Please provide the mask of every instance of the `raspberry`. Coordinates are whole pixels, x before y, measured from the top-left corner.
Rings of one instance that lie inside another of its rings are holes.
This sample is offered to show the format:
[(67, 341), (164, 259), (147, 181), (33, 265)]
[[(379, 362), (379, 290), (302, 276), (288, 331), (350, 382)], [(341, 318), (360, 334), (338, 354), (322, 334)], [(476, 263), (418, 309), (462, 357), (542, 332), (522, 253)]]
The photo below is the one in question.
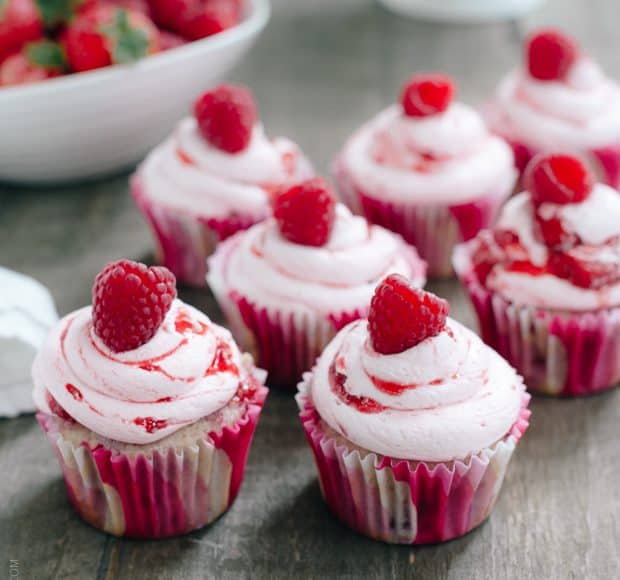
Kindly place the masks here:
[(525, 48), (527, 64), (530, 76), (543, 81), (560, 80), (564, 78), (577, 58), (578, 48), (574, 40), (560, 31), (553, 29), (542, 29), (531, 35), (526, 42)]
[(75, 19), (71, 21), (60, 37), (71, 69), (76, 73), (116, 64), (126, 64), (159, 51), (159, 33), (153, 22), (143, 13), (109, 4), (95, 4), (91, 8), (79, 13)]
[(375, 351), (384, 354), (392, 354), (401, 352), (418, 344), (427, 338), (435, 336), (444, 329), (450, 308), (448, 302), (429, 292), (416, 288), (403, 275), (391, 274), (378, 285), (371, 301), (368, 322), (371, 344)]
[(92, 316), (95, 333), (113, 352), (122, 352), (135, 349), (149, 341), (157, 331), (176, 297), (176, 281), (174, 275), (164, 267), (148, 267), (143, 264), (127, 260), (109, 263), (97, 276), (93, 286), (93, 309)]
[(448, 76), (437, 73), (424, 73), (413, 76), (406, 84), (401, 93), (400, 101), (406, 115), (413, 117), (424, 117), (443, 112), (448, 108), (453, 99), (455, 91), (453, 82)]
[(556, 276), (569, 280), (573, 285), (583, 288), (596, 290), (609, 285), (618, 283), (620, 279), (620, 255), (616, 252), (612, 259), (600, 259), (600, 248), (590, 248), (581, 246), (565, 252), (552, 254), (549, 260), (549, 268)]
[(334, 224), (336, 200), (331, 187), (322, 178), (314, 178), (302, 182), (280, 193), (274, 200), (273, 212), (282, 236), (293, 243), (311, 246), (322, 246), (328, 241)]
[(247, 88), (240, 86), (222, 85), (214, 89), (206, 92), (199, 97), (194, 106), (194, 113), (200, 131), (206, 140), (214, 146), (228, 153), (239, 153), (248, 147), (251, 139), (253, 127), (257, 119), (257, 110), (252, 94)]
[(594, 186), (594, 178), (592, 173), (584, 162), (577, 157), (563, 154), (550, 154), (536, 156), (527, 167), (524, 176), (525, 187), (530, 191), (534, 205), (539, 205), (545, 202), (560, 204), (579, 203), (586, 199)]
[(564, 227), (560, 218), (556, 216), (552, 216), (549, 218), (544, 218), (536, 211), (535, 216), (536, 225), (535, 232), (537, 237), (542, 240), (544, 244), (550, 248), (557, 250), (564, 250), (572, 248), (580, 241), (576, 234), (567, 232)]

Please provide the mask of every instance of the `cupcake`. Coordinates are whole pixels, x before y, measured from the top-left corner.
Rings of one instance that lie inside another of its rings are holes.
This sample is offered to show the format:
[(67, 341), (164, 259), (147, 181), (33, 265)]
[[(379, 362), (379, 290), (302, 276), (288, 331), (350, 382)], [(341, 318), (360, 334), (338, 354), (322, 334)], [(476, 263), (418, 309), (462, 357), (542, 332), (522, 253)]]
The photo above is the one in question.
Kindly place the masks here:
[(577, 154), (588, 159), (598, 172), (600, 180), (615, 187), (620, 186), (620, 85), (608, 78), (593, 60), (581, 53), (575, 41), (561, 32), (553, 29), (544, 29), (531, 34), (525, 44), (523, 65), (504, 78), (486, 109), (487, 120), (492, 130), (506, 139), (513, 148), (518, 169), (522, 172), (531, 158), (537, 153), (561, 150)]
[(500, 491), (509, 460), (528, 424), (528, 395), (520, 377), (510, 365), (469, 330), (448, 317), (448, 302), (414, 287), (402, 276), (392, 275), (380, 283), (372, 299), (368, 320), (356, 320), (341, 330), (324, 351), (311, 373), (305, 375), (297, 396), (301, 420), (316, 461), (322, 493), (332, 513), (358, 532), (389, 543), (418, 544), (441, 542), (460, 536), (482, 523), (489, 516)]
[(274, 217), (232, 237), (219, 245), (209, 264), (208, 283), (226, 316), (235, 338), (245, 349), (254, 354), (259, 365), (267, 370), (272, 384), (294, 388), (304, 371), (309, 370), (324, 347), (340, 328), (352, 320), (366, 315), (370, 297), (378, 281), (388, 273), (396, 272), (410, 277), (421, 287), (425, 281), (425, 265), (414, 250), (398, 236), (378, 226), (369, 225), (364, 218), (353, 215), (344, 205), (336, 203), (332, 190), (324, 180), (315, 178), (291, 187), (276, 198), (274, 204)]
[(620, 193), (605, 184), (595, 182), (592, 174), (580, 159), (568, 155), (549, 154), (536, 157), (527, 168), (524, 180), (528, 189), (515, 196), (506, 204), (494, 229), (482, 232), (474, 239), (457, 248), (454, 259), (456, 271), (468, 292), (479, 319), (483, 339), (511, 362), (524, 377), (530, 390), (555, 395), (584, 395), (609, 388), (620, 382)]
[(176, 298), (175, 278), (168, 270), (124, 260), (109, 265), (97, 276), (93, 289), (93, 305), (65, 316), (51, 332), (33, 364), (34, 398), (39, 411), (37, 418), (58, 457), (70, 498), (80, 516), (92, 525), (113, 535), (137, 538), (159, 538), (187, 533), (213, 521), (229, 507), (239, 490), (251, 441), (266, 394), (263, 371), (254, 368), (251, 357), (242, 354), (228, 333), (203, 314)]
[(431, 276), (448, 276), (452, 274), (451, 253), (455, 244), (472, 238), (481, 229), (491, 224), (500, 206), (512, 191), (516, 177), (510, 147), (500, 138), (490, 135), (478, 113), (470, 107), (453, 100), (454, 88), (450, 78), (439, 74), (419, 74), (410, 79), (403, 89), (399, 104), (391, 106), (364, 125), (350, 137), (334, 164), (334, 175), (341, 197), (354, 211), (363, 215), (371, 222), (381, 225), (403, 236), (406, 241), (414, 245), (428, 264)]
[(242, 87), (224, 85), (203, 94), (194, 105), (194, 117), (183, 119), (169, 138), (150, 153), (131, 178), (131, 190), (134, 200), (152, 228), (157, 242), (157, 260), (172, 271), (181, 282), (197, 286), (205, 286), (206, 259), (213, 251), (217, 243), (238, 231), (266, 218), (270, 213), (270, 200), (273, 193), (283, 186), (312, 175), (311, 166), (295, 144), (284, 138), (269, 139), (257, 117), (256, 106), (249, 90)]

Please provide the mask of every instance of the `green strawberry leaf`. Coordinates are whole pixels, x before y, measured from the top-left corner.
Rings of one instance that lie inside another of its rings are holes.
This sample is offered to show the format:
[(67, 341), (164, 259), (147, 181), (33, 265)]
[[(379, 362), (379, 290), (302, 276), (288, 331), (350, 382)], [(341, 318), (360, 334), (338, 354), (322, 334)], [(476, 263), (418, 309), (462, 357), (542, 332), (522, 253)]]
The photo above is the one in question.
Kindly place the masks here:
[(26, 54), (28, 59), (31, 63), (48, 70), (53, 70), (62, 71), (66, 70), (67, 64), (64, 52), (61, 46), (57, 43), (46, 40), (27, 44), (26, 49)]
[(8, 0), (0, 0), (0, 15), (3, 15), (5, 9), (8, 3)]
[(132, 26), (129, 20), (127, 11), (123, 9), (117, 9), (115, 16), (115, 22), (104, 26), (101, 29), (105, 36), (112, 40), (113, 47), (112, 54), (112, 59), (114, 63), (123, 64), (134, 62), (147, 55), (149, 47), (149, 38), (146, 32), (138, 28)]
[(68, 22), (72, 19), (77, 9), (83, 4), (85, 0), (35, 0), (38, 10), (45, 27), (49, 28), (53, 28)]

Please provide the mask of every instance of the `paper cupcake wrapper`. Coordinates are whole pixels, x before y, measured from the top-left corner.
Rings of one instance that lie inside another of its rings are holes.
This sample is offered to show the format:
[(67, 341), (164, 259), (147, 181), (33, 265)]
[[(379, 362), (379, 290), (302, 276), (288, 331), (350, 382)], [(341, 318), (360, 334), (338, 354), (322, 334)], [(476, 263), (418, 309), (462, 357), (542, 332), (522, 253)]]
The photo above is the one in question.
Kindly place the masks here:
[(243, 417), (231, 426), (224, 426), (220, 432), (205, 433), (204, 437), (186, 445), (161, 446), (144, 453), (126, 452), (107, 448), (104, 441), (95, 446), (86, 442), (76, 444), (62, 434), (70, 427), (67, 422), (55, 416), (40, 412), (37, 417), (58, 457), (70, 499), (78, 513), (86, 522), (112, 535), (136, 538), (160, 538), (184, 534), (209, 524), (227, 510), (239, 491), (251, 442), (267, 392), (266, 387), (260, 387)]
[(470, 298), (477, 315), (483, 340), (495, 349), (515, 367), (524, 378), (529, 390), (550, 395), (569, 396), (587, 395), (613, 387), (620, 382), (620, 307), (583, 313), (556, 311), (539, 307), (515, 304), (488, 290), (479, 282), (471, 266), (468, 246), (465, 244), (457, 248), (454, 259), (455, 269)]
[(524, 394), (519, 417), (506, 437), (491, 447), (483, 450), (464, 461), (433, 463), (399, 460), (361, 450), (340, 437), (336, 438), (324, 430), (317, 412), (306, 396), (307, 382), (302, 382), (297, 398), (301, 421), (316, 461), (322, 494), (332, 513), (357, 532), (388, 543), (413, 544), (425, 544), (446, 541), (465, 534), (482, 523), (489, 515), (499, 494), (508, 465), (517, 443), (529, 425), (528, 395)]
[[(597, 172), (599, 180), (604, 182), (615, 188), (620, 188), (620, 142), (605, 147), (589, 150), (576, 151), (576, 153), (581, 155), (591, 162), (593, 167)], [(515, 165), (518, 171), (522, 174), (530, 160), (541, 151), (521, 141), (508, 137), (504, 135), (503, 137), (512, 148), (515, 160)], [(562, 144), (558, 144), (559, 149), (563, 148)]]
[(134, 175), (131, 180), (131, 193), (138, 208), (151, 226), (156, 243), (156, 260), (172, 271), (180, 282), (191, 286), (202, 287), (206, 285), (207, 259), (214, 251), (218, 243), (237, 232), (248, 228), (259, 220), (256, 216), (244, 215), (232, 215), (224, 219), (195, 215), (160, 204), (145, 195), (139, 177)]
[(430, 277), (439, 278), (453, 276), (451, 256), (456, 244), (471, 239), (481, 230), (493, 224), (500, 208), (512, 191), (512, 181), (508, 187), (482, 195), (474, 201), (458, 205), (432, 205), (398, 204), (374, 197), (357, 185), (341, 162), (336, 161), (333, 170), (334, 177), (341, 199), (355, 212), (365, 216), (368, 221), (382, 226), (401, 235), (407, 242), (416, 247), (420, 255), (428, 263), (428, 273)]
[(278, 311), (259, 306), (237, 292), (231, 292), (210, 283), (214, 294), (227, 319), (228, 325), (233, 335), (243, 350), (252, 354), (260, 368), (267, 370), (269, 385), (294, 390), (303, 373), (311, 368), (320, 354), (340, 329), (350, 322), (366, 316), (367, 310), (355, 309), (349, 312), (334, 313), (326, 317), (320, 317), (312, 313), (283, 309)]
[[(228, 256), (228, 244), (223, 244), (209, 262), (208, 283), (227, 320), (227, 324), (238, 344), (247, 352), (252, 354), (258, 366), (268, 371), (268, 384), (294, 391), (303, 373), (312, 368), (317, 358), (339, 330), (351, 322), (367, 316), (369, 305), (340, 312), (322, 313), (298, 309), (285, 303), (278, 309), (261, 305), (236, 291), (229, 289), (222, 273)], [(408, 258), (418, 273), (420, 285), (425, 283), (425, 268), (414, 248), (405, 245)]]

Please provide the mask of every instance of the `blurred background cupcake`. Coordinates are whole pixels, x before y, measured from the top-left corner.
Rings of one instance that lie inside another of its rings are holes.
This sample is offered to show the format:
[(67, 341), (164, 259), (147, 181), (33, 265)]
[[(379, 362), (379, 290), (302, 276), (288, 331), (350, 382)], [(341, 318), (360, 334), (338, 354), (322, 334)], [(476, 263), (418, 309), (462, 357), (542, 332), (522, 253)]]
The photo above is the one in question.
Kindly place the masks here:
[(466, 533), (487, 519), (497, 499), (511, 455), (528, 425), (528, 397), (521, 378), (510, 365), (469, 330), (448, 317), (448, 302), (416, 288), (402, 276), (391, 275), (381, 282), (372, 298), (368, 320), (359, 320), (343, 328), (325, 350), (311, 373), (306, 374), (297, 394), (301, 420), (316, 461), (323, 496), (332, 512), (355, 531), (389, 543), (420, 544), (446, 541)]
[(513, 197), (505, 206), (495, 227), (489, 231), (483, 231), (473, 240), (457, 248), (454, 259), (456, 271), (468, 292), (479, 319), (482, 338), (512, 363), (524, 377), (529, 390), (556, 395), (580, 395), (593, 393), (615, 386), (620, 379), (620, 196), (617, 191), (602, 183), (595, 183), (593, 174), (584, 162), (574, 156), (551, 154), (534, 158), (525, 173), (526, 190)]
[(428, 264), (430, 276), (443, 277), (452, 275), (451, 254), (455, 244), (473, 237), (481, 229), (490, 225), (504, 200), (510, 195), (516, 179), (511, 150), (502, 139), (491, 135), (487, 130), (482, 119), (474, 109), (454, 100), (454, 85), (450, 77), (437, 73), (423, 73), (414, 76), (404, 85), (399, 103), (391, 106), (366, 123), (350, 137), (334, 164), (334, 174), (339, 193), (347, 205), (370, 221), (392, 230), (416, 247)]
[(221, 240), (267, 217), (270, 212), (271, 198), (281, 187), (312, 175), (312, 168), (297, 146), (286, 138), (268, 139), (259, 120), (254, 100), (248, 89), (239, 86), (223, 85), (203, 94), (195, 103), (194, 116), (183, 119), (169, 138), (151, 152), (132, 177), (131, 190), (134, 200), (152, 228), (157, 244), (157, 259), (174, 273), (181, 282), (196, 286), (205, 286), (206, 259)]
[(363, 217), (355, 216), (342, 204), (337, 204), (330, 186), (319, 177), (292, 187), (278, 196), (274, 203), (274, 217), (234, 236), (220, 245), (209, 262), (208, 283), (225, 315), (235, 337), (244, 348), (255, 355), (257, 364), (268, 371), (270, 383), (294, 389), (302, 373), (310, 368), (324, 347), (343, 325), (367, 314), (369, 300), (376, 285), (385, 275), (395, 272), (411, 277), (417, 285), (424, 286), (426, 266), (413, 248), (405, 243), (401, 237), (381, 227), (369, 225)]
[(578, 154), (588, 159), (597, 172), (600, 180), (615, 187), (620, 186), (620, 85), (608, 77), (594, 60), (582, 52), (575, 39), (557, 29), (542, 29), (532, 33), (524, 43), (523, 63), (505, 77), (499, 85), (493, 98), (486, 106), (485, 115), (492, 130), (506, 139), (513, 146), (517, 168), (522, 172), (531, 158), (537, 153), (562, 150)]
[(34, 397), (39, 411), (37, 418), (60, 462), (70, 499), (81, 517), (95, 527), (114, 535), (138, 538), (159, 538), (187, 533), (211, 522), (226, 510), (238, 494), (251, 441), (267, 391), (263, 384), (265, 373), (254, 368), (251, 357), (241, 354), (227, 330), (212, 323), (206, 315), (176, 299), (175, 278), (168, 270), (124, 260), (107, 265), (94, 282), (92, 307), (85, 307), (64, 317), (53, 329), (33, 363)]

